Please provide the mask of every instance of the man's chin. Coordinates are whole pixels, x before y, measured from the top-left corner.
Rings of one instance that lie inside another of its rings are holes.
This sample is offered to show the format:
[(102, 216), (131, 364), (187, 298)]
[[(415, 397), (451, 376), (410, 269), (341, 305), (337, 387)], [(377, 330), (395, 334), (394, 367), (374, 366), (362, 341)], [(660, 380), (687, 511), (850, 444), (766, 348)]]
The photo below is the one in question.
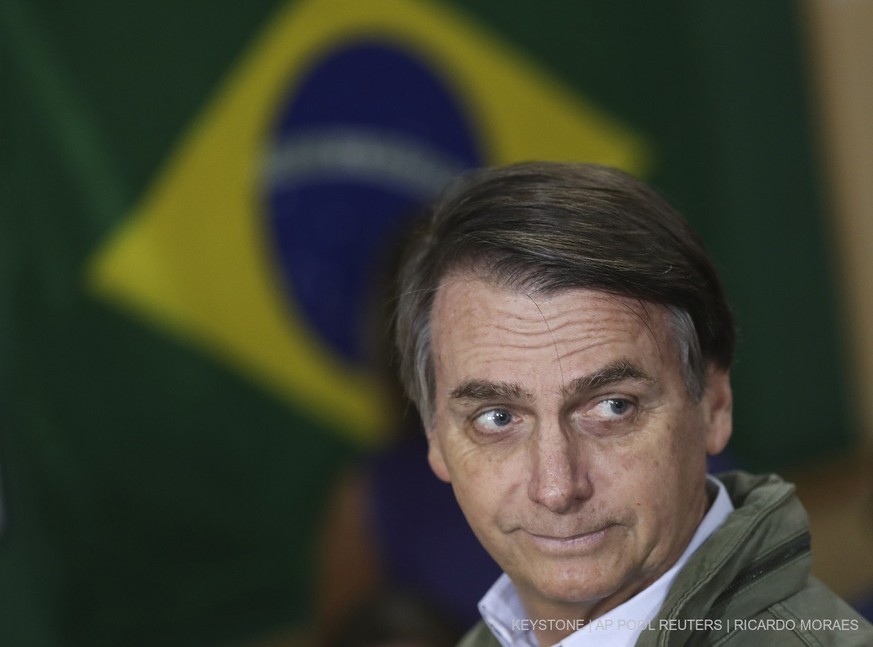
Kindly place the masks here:
[(611, 599), (621, 598), (620, 584), (612, 577), (605, 577), (599, 573), (593, 573), (588, 569), (552, 571), (546, 569), (537, 573), (535, 579), (526, 586), (518, 587), (523, 598), (527, 597), (521, 592), (525, 589), (542, 603), (558, 607), (579, 607), (580, 614), (587, 616), (588, 611), (609, 603)]

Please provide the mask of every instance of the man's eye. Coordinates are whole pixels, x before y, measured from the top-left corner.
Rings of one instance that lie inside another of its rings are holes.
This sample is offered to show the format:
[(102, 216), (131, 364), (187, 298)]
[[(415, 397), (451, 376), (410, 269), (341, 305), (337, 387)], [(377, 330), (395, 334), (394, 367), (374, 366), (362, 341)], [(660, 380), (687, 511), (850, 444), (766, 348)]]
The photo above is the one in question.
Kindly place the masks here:
[(488, 433), (498, 432), (508, 426), (514, 421), (514, 417), (512, 413), (506, 409), (497, 408), (485, 411), (474, 418), (473, 422), (475, 427), (479, 430)]
[(629, 415), (633, 410), (633, 404), (628, 400), (620, 398), (609, 398), (598, 403), (595, 407), (596, 414), (606, 417), (619, 418)]

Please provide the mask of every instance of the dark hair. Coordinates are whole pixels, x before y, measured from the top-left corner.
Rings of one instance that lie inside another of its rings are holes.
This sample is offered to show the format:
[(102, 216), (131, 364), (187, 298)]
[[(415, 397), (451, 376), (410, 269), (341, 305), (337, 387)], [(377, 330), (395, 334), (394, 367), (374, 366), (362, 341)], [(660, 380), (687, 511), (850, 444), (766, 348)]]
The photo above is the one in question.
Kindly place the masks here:
[(591, 164), (533, 162), (470, 172), (460, 177), (435, 206), (432, 213), (408, 244), (399, 277), (395, 330), (402, 381), (426, 423), (430, 419), (435, 385), (430, 335), (430, 318), (435, 295), (443, 279), (450, 274), (467, 273), (507, 288), (549, 294), (571, 289), (588, 288), (666, 306), (671, 311), (690, 393), (696, 399), (702, 396), (708, 367), (730, 368), (735, 340), (733, 319), (718, 274), (697, 236), (684, 219), (652, 188), (622, 171)]

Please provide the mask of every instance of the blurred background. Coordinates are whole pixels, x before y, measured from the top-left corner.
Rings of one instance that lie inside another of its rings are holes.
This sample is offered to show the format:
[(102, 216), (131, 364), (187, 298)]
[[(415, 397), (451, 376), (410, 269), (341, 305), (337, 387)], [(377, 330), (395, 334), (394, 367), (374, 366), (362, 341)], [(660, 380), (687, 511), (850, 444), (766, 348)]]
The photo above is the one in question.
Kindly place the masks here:
[(619, 166), (652, 182), (699, 230), (722, 270), (739, 321), (735, 437), (717, 466), (781, 472), (795, 481), (812, 518), (816, 574), (869, 615), (873, 580), (873, 168), (873, 3), (865, 0), (631, 2), (627, 0), (533, 3), (511, 0), (285, 0), (152, 2), (0, 0), (0, 645), (44, 647), (448, 644), (476, 618), (475, 604), (498, 572), (468, 533), (448, 488), (428, 472), (416, 418), (396, 392), (387, 330), (397, 241), (450, 177), (466, 168), (531, 159), (592, 161)]

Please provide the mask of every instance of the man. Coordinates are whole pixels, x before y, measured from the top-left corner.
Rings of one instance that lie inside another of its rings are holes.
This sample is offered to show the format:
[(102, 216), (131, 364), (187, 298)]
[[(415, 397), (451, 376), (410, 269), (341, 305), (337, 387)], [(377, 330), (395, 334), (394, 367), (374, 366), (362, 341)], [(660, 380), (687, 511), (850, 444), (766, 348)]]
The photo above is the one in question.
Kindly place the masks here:
[(812, 645), (873, 645), (873, 628), (809, 574), (810, 548), (806, 516), (789, 485), (776, 478), (737, 473), (717, 479), (706, 476), (706, 456), (720, 453), (731, 435), (732, 400), (729, 373), (734, 347), (733, 321), (720, 281), (704, 249), (685, 221), (653, 190), (622, 172), (591, 165), (532, 163), (476, 172), (466, 177), (436, 206), (431, 219), (412, 242), (400, 277), (396, 330), (403, 379), (425, 422), (432, 470), (451, 485), (473, 532), (505, 572), (479, 604), (483, 620), (465, 639), (464, 645)]

